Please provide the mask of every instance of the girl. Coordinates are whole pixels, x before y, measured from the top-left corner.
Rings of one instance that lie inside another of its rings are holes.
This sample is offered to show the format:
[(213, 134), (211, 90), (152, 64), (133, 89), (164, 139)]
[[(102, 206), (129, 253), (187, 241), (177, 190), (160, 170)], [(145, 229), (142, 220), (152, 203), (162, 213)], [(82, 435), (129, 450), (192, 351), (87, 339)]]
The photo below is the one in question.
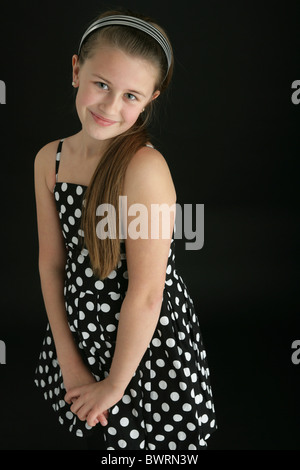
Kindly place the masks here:
[[(49, 322), (35, 377), (36, 385), (42, 388), (45, 399), (50, 401), (61, 424), (80, 437), (93, 436), (95, 448), (117, 450), (158, 449), (202, 449), (216, 426), (208, 369), (194, 306), (183, 280), (175, 268), (174, 214), (155, 237), (151, 236), (151, 208), (153, 204), (167, 204), (170, 208), (176, 201), (176, 194), (168, 166), (163, 156), (149, 144), (146, 127), (154, 102), (170, 83), (173, 67), (173, 55), (169, 40), (163, 30), (151, 20), (137, 15), (110, 11), (101, 15), (86, 31), (81, 40), (78, 53), (72, 57), (73, 85), (76, 89), (76, 108), (82, 127), (78, 134), (50, 143), (41, 149), (35, 158), (35, 184), (39, 241), (39, 269), (43, 296)], [(129, 230), (135, 222), (134, 203), (146, 209), (147, 218), (139, 219), (141, 227), (149, 226), (140, 236)], [(128, 214), (119, 216), (120, 196), (126, 197)], [(167, 225), (168, 235), (162, 235)]]

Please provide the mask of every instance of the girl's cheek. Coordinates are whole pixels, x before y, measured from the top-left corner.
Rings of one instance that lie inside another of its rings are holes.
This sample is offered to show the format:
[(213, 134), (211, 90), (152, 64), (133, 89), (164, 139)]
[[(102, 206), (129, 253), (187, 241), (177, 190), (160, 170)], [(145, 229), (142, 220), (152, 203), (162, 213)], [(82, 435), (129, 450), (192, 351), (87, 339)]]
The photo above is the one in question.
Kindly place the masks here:
[(140, 113), (136, 109), (134, 110), (127, 111), (126, 116), (126, 121), (129, 122), (133, 123), (137, 120)]

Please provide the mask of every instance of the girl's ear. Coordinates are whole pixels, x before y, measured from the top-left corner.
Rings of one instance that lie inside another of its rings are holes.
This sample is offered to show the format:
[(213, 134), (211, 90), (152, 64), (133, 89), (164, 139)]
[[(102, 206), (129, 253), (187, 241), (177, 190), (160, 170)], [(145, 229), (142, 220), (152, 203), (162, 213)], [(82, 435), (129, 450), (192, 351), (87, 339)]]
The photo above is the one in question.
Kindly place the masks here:
[(79, 64), (78, 57), (75, 53), (72, 57), (72, 61), (73, 77), (73, 81), (75, 84), (77, 79), (78, 81), (79, 68)]
[(153, 93), (151, 100), (151, 101), (156, 99), (160, 94), (160, 92), (161, 91), (157, 90)]

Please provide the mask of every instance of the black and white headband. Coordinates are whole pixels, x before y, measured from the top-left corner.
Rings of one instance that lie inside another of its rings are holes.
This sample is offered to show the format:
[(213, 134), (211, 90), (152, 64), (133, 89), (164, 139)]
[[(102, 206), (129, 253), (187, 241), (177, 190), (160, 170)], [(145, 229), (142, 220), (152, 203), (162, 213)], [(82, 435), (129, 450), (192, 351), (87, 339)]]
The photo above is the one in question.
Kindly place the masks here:
[(111, 16), (104, 17), (96, 21), (89, 26), (83, 35), (79, 45), (78, 54), (79, 56), (81, 49), (82, 45), (87, 36), (97, 29), (103, 27), (115, 25), (121, 25), (135, 28), (144, 32), (149, 35), (156, 40), (163, 50), (165, 54), (167, 60), (168, 68), (168, 72), (171, 65), (172, 59), (172, 52), (170, 46), (168, 42), (161, 32), (155, 27), (149, 23), (145, 21), (135, 17), (124, 15), (113, 15)]

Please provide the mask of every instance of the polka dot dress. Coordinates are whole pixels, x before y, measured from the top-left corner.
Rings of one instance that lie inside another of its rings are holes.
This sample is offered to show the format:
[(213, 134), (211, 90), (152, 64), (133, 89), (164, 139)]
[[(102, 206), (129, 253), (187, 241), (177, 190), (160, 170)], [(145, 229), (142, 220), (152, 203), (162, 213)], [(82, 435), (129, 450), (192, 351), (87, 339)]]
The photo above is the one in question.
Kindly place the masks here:
[[(170, 248), (160, 317), (152, 339), (140, 363), (121, 400), (110, 409), (108, 425), (100, 428), (107, 450), (195, 450), (204, 448), (211, 433), (216, 429), (215, 412), (205, 351), (193, 302), (181, 277), (175, 268), (175, 242), (172, 237)], [(101, 380), (108, 375), (113, 355), (121, 306), (126, 293), (128, 282), (125, 243), (121, 241), (121, 259), (115, 269), (102, 281), (95, 277), (91, 268), (88, 251), (81, 243), (82, 232), (80, 226), (82, 206), (85, 186), (76, 184), (56, 181), (54, 195), (67, 251), (64, 292), (66, 310), (70, 329), (86, 363), (97, 381)], [(78, 437), (87, 437), (96, 431), (70, 412), (70, 406), (64, 401), (65, 391), (62, 374), (57, 359), (53, 338), (48, 324), (35, 375), (35, 383), (42, 391), (46, 400), (50, 402), (58, 417), (59, 422)], [(59, 143), (56, 159), (56, 174), (57, 176), (63, 139)]]

